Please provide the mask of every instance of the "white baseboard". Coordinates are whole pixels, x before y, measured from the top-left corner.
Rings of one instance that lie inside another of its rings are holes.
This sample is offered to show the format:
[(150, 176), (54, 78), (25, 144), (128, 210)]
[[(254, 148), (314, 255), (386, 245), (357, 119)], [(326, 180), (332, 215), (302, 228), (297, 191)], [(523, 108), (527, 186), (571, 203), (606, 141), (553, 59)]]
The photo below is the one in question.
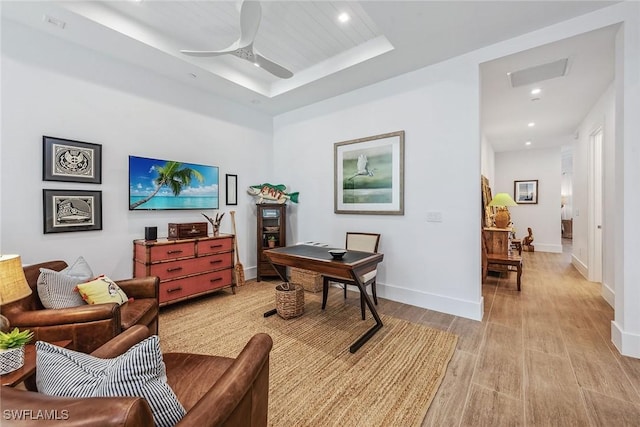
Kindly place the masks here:
[(256, 279), (257, 275), (257, 267), (253, 266), (255, 267), (244, 268), (244, 271), (245, 279), (248, 280)]
[[(382, 284), (378, 282), (376, 286), (378, 297), (419, 307), (444, 313), (480, 321), (483, 317), (483, 313), (484, 305), (482, 296), (479, 302), (448, 297), (399, 287), (395, 286)], [(245, 268), (245, 278), (250, 279), (256, 278), (257, 274), (257, 267)], [(341, 285), (330, 282), (330, 286), (339, 286)], [(369, 286), (366, 291), (371, 294)]]
[(613, 343), (622, 355), (636, 358), (640, 358), (640, 335), (628, 333), (621, 329), (619, 325), (613, 320), (611, 323), (611, 334)]
[(601, 290), (601, 294), (602, 296), (609, 305), (613, 308), (614, 308), (615, 302), (615, 294), (614, 290), (609, 287), (608, 284), (602, 283)]
[(571, 262), (574, 267), (582, 274), (584, 278), (588, 280), (588, 267), (581, 261), (572, 254), (571, 257)]
[(480, 321), (483, 316), (483, 298), (481, 297), (479, 301), (473, 301), (454, 298), (444, 296), (395, 286), (377, 283), (377, 293), (379, 297), (423, 308), (449, 314)]
[(534, 247), (536, 252), (562, 253), (563, 251), (562, 245), (552, 244), (542, 244), (536, 243), (534, 240)]

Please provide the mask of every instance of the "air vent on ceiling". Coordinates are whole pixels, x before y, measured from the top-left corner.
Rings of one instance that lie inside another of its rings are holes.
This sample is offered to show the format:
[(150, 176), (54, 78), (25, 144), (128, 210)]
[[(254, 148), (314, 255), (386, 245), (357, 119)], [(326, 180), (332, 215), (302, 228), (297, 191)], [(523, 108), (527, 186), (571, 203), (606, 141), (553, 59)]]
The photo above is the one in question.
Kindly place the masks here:
[(512, 87), (516, 87), (523, 86), (549, 79), (563, 76), (567, 74), (568, 58), (564, 58), (559, 60), (548, 63), (535, 66), (513, 72), (507, 73)]

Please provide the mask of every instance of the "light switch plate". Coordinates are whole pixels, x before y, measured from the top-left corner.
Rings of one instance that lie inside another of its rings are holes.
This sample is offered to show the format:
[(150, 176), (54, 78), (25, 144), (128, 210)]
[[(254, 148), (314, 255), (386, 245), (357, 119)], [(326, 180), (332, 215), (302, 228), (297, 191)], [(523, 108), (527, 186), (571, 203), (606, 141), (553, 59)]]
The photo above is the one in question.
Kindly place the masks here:
[(427, 212), (427, 222), (442, 222), (442, 212), (436, 211), (431, 211)]

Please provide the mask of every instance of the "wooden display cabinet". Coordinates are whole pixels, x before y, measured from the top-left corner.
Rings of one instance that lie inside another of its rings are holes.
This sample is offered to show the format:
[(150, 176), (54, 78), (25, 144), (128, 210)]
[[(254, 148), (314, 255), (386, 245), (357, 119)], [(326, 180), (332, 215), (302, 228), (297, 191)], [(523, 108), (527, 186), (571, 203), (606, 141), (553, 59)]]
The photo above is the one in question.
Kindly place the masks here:
[(257, 245), (257, 281), (259, 281), (264, 277), (280, 277), (263, 252), (268, 249), (276, 247), (282, 247), (286, 246), (286, 205), (282, 204), (257, 204), (257, 237), (256, 241)]

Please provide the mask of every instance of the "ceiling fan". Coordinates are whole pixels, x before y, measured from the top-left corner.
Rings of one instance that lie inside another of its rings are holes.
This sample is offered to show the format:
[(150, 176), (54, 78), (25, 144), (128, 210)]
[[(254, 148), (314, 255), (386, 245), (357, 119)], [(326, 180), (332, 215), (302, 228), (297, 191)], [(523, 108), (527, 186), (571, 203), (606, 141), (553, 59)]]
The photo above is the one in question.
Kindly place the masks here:
[(243, 1), (240, 12), (240, 19), (241, 33), (240, 38), (228, 47), (219, 51), (204, 51), (182, 50), (180, 52), (186, 55), (201, 57), (210, 57), (230, 54), (242, 59), (249, 61), (280, 78), (287, 79), (293, 76), (292, 72), (280, 65), (264, 57), (254, 50), (253, 45), (260, 23), (262, 15), (262, 9), (260, 3), (256, 1)]

